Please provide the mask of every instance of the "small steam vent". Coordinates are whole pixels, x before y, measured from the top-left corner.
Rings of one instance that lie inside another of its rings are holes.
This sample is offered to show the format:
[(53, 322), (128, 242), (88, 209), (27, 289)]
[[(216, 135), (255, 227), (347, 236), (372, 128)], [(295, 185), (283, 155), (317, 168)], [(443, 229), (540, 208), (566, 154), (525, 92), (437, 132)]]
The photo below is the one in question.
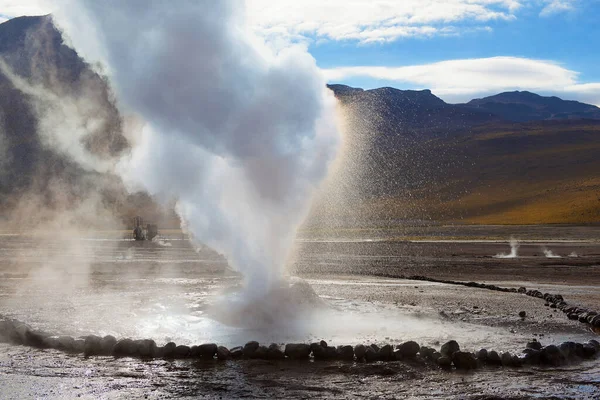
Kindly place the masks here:
[(140, 216), (136, 216), (133, 220), (133, 227), (134, 225), (133, 233), (133, 237), (136, 241), (153, 240), (158, 234), (158, 229), (156, 224), (148, 224), (144, 228), (144, 221)]

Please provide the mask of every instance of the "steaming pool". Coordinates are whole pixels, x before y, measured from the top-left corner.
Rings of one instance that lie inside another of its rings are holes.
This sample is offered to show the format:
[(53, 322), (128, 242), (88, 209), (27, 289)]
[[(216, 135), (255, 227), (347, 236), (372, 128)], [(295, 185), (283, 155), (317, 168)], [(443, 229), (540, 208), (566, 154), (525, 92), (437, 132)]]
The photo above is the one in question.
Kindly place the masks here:
[[(551, 260), (538, 256), (539, 244), (522, 245), (523, 260), (494, 260), (493, 255), (508, 249), (507, 243), (360, 241), (300, 241), (291, 271), (303, 285), (309, 285), (320, 298), (320, 307), (302, 306), (304, 299), (295, 298), (298, 308), (279, 307), (275, 319), (250, 326), (228, 320), (227, 301), (241, 280), (219, 255), (205, 248), (197, 249), (184, 240), (140, 243), (124, 240), (50, 240), (20, 236), (1, 236), (0, 245), (0, 315), (25, 321), (39, 330), (76, 337), (90, 334), (153, 339), (161, 346), (170, 341), (188, 345), (212, 342), (232, 348), (253, 340), (265, 343), (315, 342), (323, 339), (334, 345), (367, 343), (400, 343), (411, 339), (434, 348), (453, 338), (466, 350), (485, 348), (518, 353), (533, 337), (545, 344), (569, 341), (582, 342), (599, 337), (591, 329), (544, 306), (544, 301), (515, 294), (396, 278), (416, 272), (429, 276), (494, 282), (510, 287), (526, 286), (563, 295), (574, 303), (598, 307), (598, 272), (599, 247), (595, 242), (556, 243), (553, 248), (558, 253), (569, 254), (575, 247), (581, 256), (574, 260)], [(510, 370), (483, 369), (465, 375), (407, 363), (390, 366), (356, 365), (350, 367), (340, 362), (313, 362), (301, 365), (252, 360), (208, 363), (156, 360), (147, 362), (126, 358), (72, 356), (55, 351), (0, 344), (0, 382), (4, 389), (1, 398), (53, 397), (57, 398), (138, 397), (295, 397), (368, 396), (427, 398), (486, 395), (582, 398), (600, 396), (600, 363), (598, 359), (556, 368), (529, 368)], [(563, 271), (560, 279), (548, 280), (547, 269)], [(243, 309), (252, 315), (258, 305)], [(518, 317), (520, 310), (527, 313), (525, 320)], [(591, 278), (581, 280), (582, 270)]]

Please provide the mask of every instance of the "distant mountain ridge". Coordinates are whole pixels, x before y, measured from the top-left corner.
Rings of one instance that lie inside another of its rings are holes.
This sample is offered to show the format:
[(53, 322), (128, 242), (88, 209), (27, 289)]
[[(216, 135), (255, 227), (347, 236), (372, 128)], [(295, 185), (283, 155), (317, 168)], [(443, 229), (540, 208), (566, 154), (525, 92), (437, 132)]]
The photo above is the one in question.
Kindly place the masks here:
[(411, 124), (411, 120), (417, 119), (426, 113), (430, 119), (455, 117), (461, 118), (461, 122), (447, 121), (440, 126), (451, 130), (457, 126), (463, 128), (480, 124), (500, 121), (523, 122), (547, 120), (576, 119), (587, 119), (600, 120), (600, 107), (571, 100), (564, 100), (555, 96), (547, 97), (526, 91), (503, 92), (496, 95), (475, 99), (463, 104), (448, 104), (436, 96), (429, 90), (402, 90), (388, 87), (366, 90), (339, 84), (327, 85), (340, 100), (347, 104), (356, 103), (361, 103), (367, 107), (377, 108), (385, 114), (397, 113), (405, 117), (398, 121), (406, 124), (407, 129)]
[(592, 105), (570, 100), (564, 100), (555, 96), (547, 97), (526, 91), (515, 91), (513, 92), (506, 92), (484, 98), (472, 100), (464, 105), (469, 106), (482, 110), (488, 111), (510, 121), (519, 122), (560, 119), (600, 119), (600, 108)]
[(334, 92), (336, 96), (345, 106), (355, 110), (361, 117), (362, 123), (369, 125), (371, 130), (375, 130), (386, 136), (403, 136), (415, 139), (425, 139), (434, 135), (451, 135), (455, 132), (467, 130), (474, 126), (497, 121), (501, 119), (488, 111), (460, 105), (448, 104), (436, 96), (429, 90), (402, 90), (389, 87), (367, 90), (341, 85), (327, 85)]

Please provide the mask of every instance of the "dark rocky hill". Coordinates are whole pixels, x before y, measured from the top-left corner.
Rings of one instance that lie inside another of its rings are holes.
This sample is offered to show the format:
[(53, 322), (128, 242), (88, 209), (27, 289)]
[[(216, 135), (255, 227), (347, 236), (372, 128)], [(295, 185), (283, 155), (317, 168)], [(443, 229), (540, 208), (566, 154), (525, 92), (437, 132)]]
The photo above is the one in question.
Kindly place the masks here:
[(513, 92), (507, 92), (479, 99), (470, 100), (465, 106), (475, 109), (488, 111), (510, 121), (519, 122), (559, 119), (600, 119), (600, 108), (587, 104), (576, 101), (564, 100), (557, 97), (546, 97), (533, 93), (525, 91), (515, 91)]
[(412, 90), (401, 90), (389, 87), (370, 90), (357, 89), (342, 85), (328, 85), (344, 105), (355, 110), (361, 114), (361, 118), (375, 130), (387, 136), (401, 136), (426, 139), (438, 135), (450, 135), (455, 133), (468, 131), (471, 127), (486, 123), (500, 121), (501, 118), (486, 110), (481, 110), (470, 107), (448, 104), (436, 96), (429, 90), (416, 91)]
[[(50, 16), (14, 18), (0, 25), (0, 156), (2, 163), (0, 173), (0, 196), (1, 210), (6, 215), (16, 215), (22, 213), (24, 219), (45, 207), (47, 211), (63, 209), (72, 209), (87, 199), (91, 193), (100, 194), (101, 201), (113, 202), (124, 194), (117, 178), (83, 168), (60, 149), (52, 144), (56, 139), (52, 133), (53, 125), (68, 117), (68, 107), (78, 104), (95, 104), (88, 112), (98, 125), (80, 139), (82, 147), (101, 159), (110, 159), (128, 148), (127, 141), (121, 132), (121, 118), (112, 100), (110, 90), (104, 79), (93, 71), (73, 50), (64, 44), (61, 34), (54, 26)], [(41, 125), (40, 116), (46, 117), (46, 123)], [(80, 127), (89, 121), (77, 121)], [(40, 102), (38, 94), (46, 99)]]

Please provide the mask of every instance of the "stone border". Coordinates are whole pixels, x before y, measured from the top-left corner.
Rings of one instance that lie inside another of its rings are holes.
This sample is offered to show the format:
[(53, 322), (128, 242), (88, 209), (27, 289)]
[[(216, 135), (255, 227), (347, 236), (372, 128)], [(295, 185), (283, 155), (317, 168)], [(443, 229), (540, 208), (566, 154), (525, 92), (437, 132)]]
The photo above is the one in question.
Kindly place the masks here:
[(77, 338), (69, 336), (53, 336), (33, 329), (26, 324), (16, 320), (0, 319), (0, 342), (46, 349), (53, 349), (73, 354), (82, 354), (86, 357), (95, 356), (131, 357), (142, 359), (161, 359), (232, 360), (248, 359), (301, 361), (299, 360), (362, 362), (386, 362), (407, 360), (420, 358), (444, 369), (472, 370), (485, 365), (519, 368), (526, 365), (535, 366), (558, 366), (583, 360), (596, 358), (600, 353), (600, 343), (594, 339), (586, 343), (565, 342), (558, 345), (550, 345), (544, 346), (536, 340), (528, 343), (520, 355), (483, 349), (475, 353), (461, 351), (459, 344), (453, 340), (446, 343), (438, 350), (410, 341), (394, 346), (389, 343), (380, 347), (374, 344), (350, 346), (329, 346), (325, 341), (310, 344), (302, 343), (291, 343), (284, 346), (273, 344), (267, 347), (255, 341), (251, 341), (242, 346), (229, 349), (213, 343), (192, 346), (178, 345), (172, 342), (160, 347), (152, 339), (134, 340), (128, 338), (119, 340), (112, 336), (101, 337), (93, 335)]
[(422, 281), (478, 288), (502, 292), (522, 294), (533, 297), (545, 300), (548, 307), (558, 309), (565, 313), (570, 320), (577, 320), (582, 323), (590, 325), (590, 327), (600, 330), (600, 312), (577, 306), (569, 305), (560, 294), (543, 293), (538, 290), (528, 290), (524, 287), (518, 288), (520, 289), (500, 287), (493, 285), (474, 282), (469, 282), (437, 279), (424, 276), (416, 275), (407, 276), (403, 275), (377, 274), (376, 276), (388, 278)]

